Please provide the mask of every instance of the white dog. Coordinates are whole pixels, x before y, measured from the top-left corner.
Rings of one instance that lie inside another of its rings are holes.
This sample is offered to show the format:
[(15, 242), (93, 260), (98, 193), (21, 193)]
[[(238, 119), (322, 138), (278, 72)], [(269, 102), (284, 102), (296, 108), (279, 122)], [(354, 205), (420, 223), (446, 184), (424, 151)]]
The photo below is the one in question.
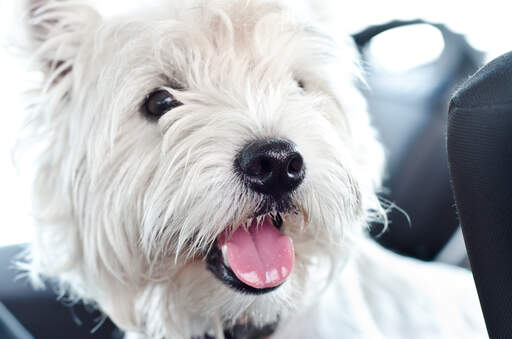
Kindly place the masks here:
[(161, 0), (141, 3), (140, 11), (107, 19), (84, 3), (61, 0), (24, 0), (29, 46), (44, 76), (31, 117), (32, 137), (41, 151), (35, 185), (36, 238), (27, 265), (36, 283), (41, 277), (58, 281), (62, 292), (95, 305), (131, 336), (149, 338), (367, 338), (485, 338), (485, 330), (471, 275), (465, 271), (403, 258), (384, 250), (366, 238), (365, 231), (369, 221), (385, 221), (385, 212), (377, 197), (383, 166), (383, 153), (368, 119), (364, 103), (353, 83), (358, 77), (354, 48), (339, 35), (326, 2), (251, 0)]

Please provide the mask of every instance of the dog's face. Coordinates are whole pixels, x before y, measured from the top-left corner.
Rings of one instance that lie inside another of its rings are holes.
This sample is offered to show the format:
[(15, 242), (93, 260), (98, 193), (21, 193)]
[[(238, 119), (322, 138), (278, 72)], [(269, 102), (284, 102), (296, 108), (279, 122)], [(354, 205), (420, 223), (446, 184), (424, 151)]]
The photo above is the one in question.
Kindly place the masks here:
[(259, 326), (286, 319), (288, 312), (308, 306), (308, 296), (321, 290), (327, 276), (348, 254), (351, 245), (372, 213), (380, 209), (375, 194), (382, 166), (382, 156), (358, 94), (353, 87), (354, 59), (349, 47), (341, 47), (312, 24), (283, 5), (265, 1), (230, 1), (166, 4), (156, 13), (144, 13), (135, 18), (102, 19), (92, 9), (58, 2), (46, 7), (39, 1), (31, 14), (31, 37), (38, 50), (38, 59), (46, 75), (46, 91), (40, 95), (43, 103), (37, 107), (35, 124), (47, 146), (42, 155), (37, 179), (36, 201), (40, 219), (32, 262), (34, 272), (57, 278), (78, 297), (93, 301), (124, 329), (143, 331), (154, 337), (189, 337), (244, 321)]

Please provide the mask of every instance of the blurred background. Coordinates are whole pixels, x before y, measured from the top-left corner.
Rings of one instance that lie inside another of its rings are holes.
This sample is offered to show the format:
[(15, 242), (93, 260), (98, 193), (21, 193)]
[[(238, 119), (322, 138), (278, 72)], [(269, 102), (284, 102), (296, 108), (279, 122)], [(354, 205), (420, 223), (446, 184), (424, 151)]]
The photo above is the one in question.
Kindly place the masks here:
[[(379, 243), (397, 252), (424, 260), (436, 260), (467, 267), (463, 241), (459, 230), (449, 181), (445, 147), (445, 122), (449, 98), (458, 85), (488, 61), (512, 49), (512, 14), (505, 1), (375, 1), (362, 0), (358, 1), (340, 1), (337, 10), (340, 21), (354, 38), (359, 48), (368, 85), (360, 87), (367, 98), (373, 122), (378, 129), (388, 157), (388, 167), (382, 200), (395, 207), (390, 214), (391, 223), (384, 233), (381, 225), (373, 225), (370, 232)], [(0, 127), (0, 209), (3, 217), (0, 226), (0, 276), (17, 250), (12, 245), (28, 242), (32, 236), (30, 210), (29, 182), (21, 179), (20, 172), (13, 164), (12, 150), (23, 122), (25, 101), (22, 94), (29, 86), (34, 77), (25, 73), (25, 66), (8, 41), (2, 38), (0, 46), (0, 92), (2, 116)], [(0, 279), (0, 301), (27, 317), (21, 322), (33, 332), (43, 327), (42, 320), (30, 315), (31, 305), (21, 305), (18, 298), (10, 304), (8, 296), (22, 293), (18, 290), (8, 290), (15, 285), (3, 284)], [(99, 1), (100, 9), (105, 15), (111, 15), (140, 4), (140, 0), (110, 1)], [(9, 17), (12, 0), (0, 0), (1, 18)], [(86, 337), (97, 321), (88, 321), (81, 335), (73, 334), (73, 338)], [(0, 37), (11, 29), (7, 24), (11, 20), (1, 20)], [(103, 327), (97, 334), (112, 334), (112, 324)], [(41, 299), (53, 306), (55, 297), (46, 295)], [(74, 333), (71, 324), (68, 331), (63, 329), (61, 333)], [(69, 311), (58, 310), (65, 315)]]

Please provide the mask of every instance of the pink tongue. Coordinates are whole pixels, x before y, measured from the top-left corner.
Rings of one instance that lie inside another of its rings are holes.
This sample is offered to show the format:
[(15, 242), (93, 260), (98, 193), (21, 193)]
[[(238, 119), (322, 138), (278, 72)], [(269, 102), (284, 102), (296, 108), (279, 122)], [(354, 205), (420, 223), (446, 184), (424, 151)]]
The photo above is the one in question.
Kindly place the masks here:
[(273, 224), (270, 217), (268, 215), (261, 224), (257, 226), (254, 220), (248, 231), (240, 227), (230, 236), (226, 231), (219, 236), (218, 243), (221, 249), (225, 245), (224, 251), (227, 252), (227, 259), (232, 270), (239, 280), (250, 286), (259, 289), (268, 288), (281, 285), (291, 272), (294, 261), (294, 250), (291, 238), (281, 233)]

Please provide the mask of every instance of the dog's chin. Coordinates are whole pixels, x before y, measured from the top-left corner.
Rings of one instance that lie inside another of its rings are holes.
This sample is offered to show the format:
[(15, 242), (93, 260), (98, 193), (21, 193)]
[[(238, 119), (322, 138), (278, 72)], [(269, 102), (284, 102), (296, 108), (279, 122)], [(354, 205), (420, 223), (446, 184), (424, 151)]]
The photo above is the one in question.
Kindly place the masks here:
[[(260, 213), (255, 217), (233, 229), (228, 228), (218, 237), (216, 242), (206, 256), (207, 269), (219, 280), (228, 287), (240, 293), (255, 295), (262, 295), (278, 289), (286, 280), (291, 272), (294, 258), (293, 246), (290, 238), (281, 232), (284, 222), (281, 213), (277, 212)], [(232, 247), (236, 254), (230, 253)]]

